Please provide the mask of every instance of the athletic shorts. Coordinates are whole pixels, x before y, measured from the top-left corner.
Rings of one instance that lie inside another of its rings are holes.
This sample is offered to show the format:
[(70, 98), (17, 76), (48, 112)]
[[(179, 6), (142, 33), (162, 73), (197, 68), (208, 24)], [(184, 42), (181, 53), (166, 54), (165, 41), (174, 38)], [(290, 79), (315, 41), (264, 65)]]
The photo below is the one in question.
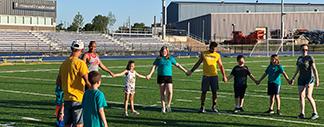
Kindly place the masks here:
[(218, 88), (219, 90), (218, 81), (218, 76), (204, 76), (202, 77), (201, 90), (202, 92), (206, 92), (210, 90), (208, 89), (211, 88), (211, 90), (213, 93), (217, 92)]
[(160, 84), (167, 84), (172, 83), (172, 76), (158, 76), (157, 79), (157, 83)]
[(268, 83), (268, 92), (267, 90), (268, 94), (269, 95), (279, 95), (280, 91), (280, 85), (273, 83)]
[(241, 97), (239, 98), (244, 98), (245, 97), (245, 93), (246, 91), (247, 85), (234, 85), (234, 97), (236, 98)]
[(64, 119), (65, 125), (69, 125), (73, 124), (74, 126), (78, 124), (83, 124), (83, 117), (82, 108), (82, 104), (78, 102), (66, 101), (64, 101)]
[(314, 78), (312, 78), (308, 80), (298, 79), (298, 86), (306, 86), (310, 84), (314, 84)]

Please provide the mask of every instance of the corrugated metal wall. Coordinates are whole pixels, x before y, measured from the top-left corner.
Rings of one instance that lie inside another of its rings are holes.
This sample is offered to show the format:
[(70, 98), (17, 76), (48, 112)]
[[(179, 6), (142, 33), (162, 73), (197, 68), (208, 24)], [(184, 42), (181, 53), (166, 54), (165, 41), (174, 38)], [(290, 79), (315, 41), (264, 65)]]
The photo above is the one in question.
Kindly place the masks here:
[[(171, 7), (176, 5), (178, 6), (177, 10), (173, 9), (168, 10), (168, 17), (173, 17), (177, 16), (177, 18), (173, 19), (168, 19), (168, 23), (172, 23), (185, 20), (204, 15), (212, 13), (236, 13), (240, 12), (240, 13), (248, 11), (253, 12), (280, 12), (280, 4), (276, 4), (266, 3), (268, 4), (260, 3), (259, 4), (253, 3), (234, 3), (206, 2), (172, 2), (168, 5)], [(285, 12), (290, 12), (313, 11), (316, 9), (319, 11), (324, 11), (324, 4), (286, 4), (285, 7)]]
[[(206, 15), (199, 17), (183, 21), (176, 24), (176, 28), (186, 30), (188, 29), (188, 22), (190, 25), (190, 34), (196, 37), (202, 38), (203, 34), (202, 29), (203, 31), (202, 23), (204, 19), (205, 25), (204, 38), (205, 40), (220, 41), (226, 39), (232, 39), (232, 28), (233, 30), (232, 24), (235, 24), (235, 31), (242, 31), (246, 35), (254, 31), (258, 27), (266, 27), (270, 30), (280, 29), (280, 13), (239, 13), (225, 14), (215, 13), (213, 14)], [(318, 12), (316, 13), (287, 13), (284, 19), (285, 23), (285, 33), (293, 32), (293, 30), (297, 29), (320, 30), (324, 30), (324, 12)]]
[[(232, 37), (231, 33), (233, 28), (231, 24), (235, 24), (235, 31), (242, 31), (246, 35), (251, 32), (255, 31), (255, 28), (260, 27), (266, 27), (270, 30), (280, 29), (280, 21), (281, 23), (280, 13), (245, 13), (241, 14), (211, 14), (211, 36), (212, 36), (211, 40), (216, 40), (224, 38), (230, 38)], [(319, 13), (287, 13), (284, 19), (285, 33), (287, 34), (294, 31), (296, 29), (320, 30), (324, 30), (324, 12)]]
[[(36, 16), (49, 17), (53, 17), (53, 19), (56, 19), (56, 0), (0, 0), (0, 14), (7, 15), (15, 15), (32, 16)], [(31, 10), (17, 9), (13, 9), (13, 3), (15, 2), (24, 3), (28, 3), (42, 5), (48, 5), (55, 6), (55, 11), (51, 11)]]

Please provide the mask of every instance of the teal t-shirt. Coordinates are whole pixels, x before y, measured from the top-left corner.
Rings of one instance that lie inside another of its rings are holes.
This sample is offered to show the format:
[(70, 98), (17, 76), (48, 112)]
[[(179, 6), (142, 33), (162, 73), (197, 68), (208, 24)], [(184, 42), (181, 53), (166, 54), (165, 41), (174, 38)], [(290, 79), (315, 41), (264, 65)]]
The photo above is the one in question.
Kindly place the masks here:
[(284, 68), (280, 65), (276, 65), (270, 64), (267, 68), (265, 72), (267, 75), (268, 73), (268, 83), (274, 83), (278, 85), (281, 85), (281, 75), (284, 71)]
[(156, 65), (158, 69), (158, 75), (161, 76), (172, 76), (172, 65), (175, 65), (177, 63), (174, 57), (172, 56), (170, 56), (168, 60), (166, 57), (160, 57), (156, 58), (153, 64), (154, 65)]
[(100, 118), (99, 111), (99, 109), (103, 108), (107, 106), (106, 100), (104, 94), (99, 90), (87, 90), (84, 94), (82, 103), (83, 111), (83, 118), (84, 126), (87, 127), (103, 127), (104, 125)]

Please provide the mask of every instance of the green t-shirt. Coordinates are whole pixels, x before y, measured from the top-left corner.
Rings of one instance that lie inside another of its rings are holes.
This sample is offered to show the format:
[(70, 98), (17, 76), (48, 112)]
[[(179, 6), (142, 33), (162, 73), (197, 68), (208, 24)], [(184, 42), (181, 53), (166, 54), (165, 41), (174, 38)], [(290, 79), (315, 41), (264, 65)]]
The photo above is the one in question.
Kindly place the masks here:
[(176, 61), (174, 57), (172, 56), (171, 55), (168, 59), (165, 57), (160, 57), (156, 58), (156, 59), (153, 64), (154, 65), (156, 65), (158, 69), (157, 68), (158, 72), (158, 75), (161, 76), (172, 76), (172, 65), (176, 65), (177, 62)]
[(284, 71), (284, 68), (280, 65), (276, 65), (270, 64), (267, 68), (265, 72), (267, 75), (268, 73), (268, 83), (274, 83), (278, 85), (281, 85), (281, 75)]
[(104, 94), (99, 90), (87, 90), (84, 95), (82, 103), (83, 111), (83, 118), (84, 126), (87, 127), (103, 127), (104, 125), (100, 118), (99, 111), (99, 109), (103, 108), (107, 106), (106, 100)]

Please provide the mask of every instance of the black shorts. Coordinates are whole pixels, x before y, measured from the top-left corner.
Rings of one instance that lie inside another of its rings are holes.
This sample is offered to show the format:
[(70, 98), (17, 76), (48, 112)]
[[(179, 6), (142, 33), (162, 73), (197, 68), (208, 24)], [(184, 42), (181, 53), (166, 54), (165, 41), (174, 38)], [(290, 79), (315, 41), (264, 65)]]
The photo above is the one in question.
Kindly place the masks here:
[(172, 76), (158, 76), (157, 79), (157, 83), (160, 84), (164, 84), (162, 83), (167, 84), (172, 83)]
[(202, 79), (201, 87), (201, 91), (205, 93), (205, 92), (209, 91), (209, 88), (211, 88), (212, 93), (216, 93), (219, 88), (218, 83), (218, 77), (216, 76), (203, 76)]
[(241, 97), (239, 98), (244, 98), (245, 97), (245, 93), (246, 91), (247, 85), (234, 85), (234, 97), (236, 98)]
[(273, 83), (268, 83), (268, 95), (279, 95), (280, 91), (280, 85)]

